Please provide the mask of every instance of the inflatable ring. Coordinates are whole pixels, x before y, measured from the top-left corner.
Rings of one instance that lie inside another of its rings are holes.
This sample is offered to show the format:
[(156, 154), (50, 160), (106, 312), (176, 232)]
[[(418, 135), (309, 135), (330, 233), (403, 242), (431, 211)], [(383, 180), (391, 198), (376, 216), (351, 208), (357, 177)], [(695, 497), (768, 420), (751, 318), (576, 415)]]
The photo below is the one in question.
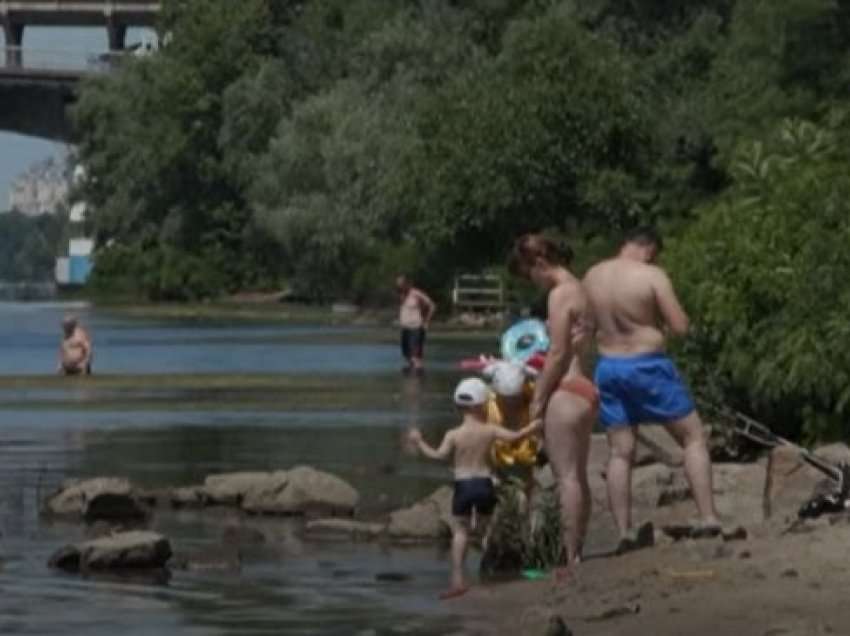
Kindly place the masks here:
[(536, 319), (526, 319), (516, 323), (504, 332), (501, 339), (501, 346), (502, 358), (511, 362), (524, 363), (536, 353), (544, 353), (548, 350), (550, 342), (545, 324), (541, 321)]

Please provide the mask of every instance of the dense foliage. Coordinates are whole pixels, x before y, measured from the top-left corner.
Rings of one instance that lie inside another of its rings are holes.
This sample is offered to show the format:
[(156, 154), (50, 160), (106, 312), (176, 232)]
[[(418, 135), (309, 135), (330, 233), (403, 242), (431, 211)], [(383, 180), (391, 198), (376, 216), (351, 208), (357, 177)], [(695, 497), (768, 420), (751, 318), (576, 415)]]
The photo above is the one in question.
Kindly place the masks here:
[(162, 28), (168, 42), (156, 56), (129, 60), (116, 73), (88, 82), (75, 109), (80, 155), (91, 175), (82, 193), (95, 209), (92, 222), (98, 245), (94, 284), (159, 299), (205, 298), (237, 289), (289, 286), (316, 299), (379, 300), (396, 271), (407, 270), (436, 293), (447, 288), (454, 273), (502, 264), (510, 239), (525, 230), (544, 229), (571, 237), (581, 266), (609, 251), (624, 228), (653, 221), (677, 238), (669, 263), (699, 330), (685, 348), (695, 385), (756, 414), (783, 419), (791, 433), (836, 431), (847, 402), (847, 364), (837, 343), (847, 325), (842, 281), (850, 267), (841, 251), (846, 119), (838, 115), (850, 99), (850, 4), (830, 0), (318, 0), (166, 0)]

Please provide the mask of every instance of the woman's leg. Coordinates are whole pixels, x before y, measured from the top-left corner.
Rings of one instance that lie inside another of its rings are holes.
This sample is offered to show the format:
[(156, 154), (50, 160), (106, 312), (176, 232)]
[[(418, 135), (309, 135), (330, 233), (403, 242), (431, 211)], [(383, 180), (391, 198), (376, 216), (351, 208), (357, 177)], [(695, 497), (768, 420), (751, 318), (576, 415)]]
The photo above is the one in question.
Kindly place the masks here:
[(567, 553), (567, 566), (571, 566), (579, 559), (586, 532), (591, 510), (591, 499), (587, 476), (587, 467), (591, 434), (595, 413), (590, 404), (583, 398), (564, 391), (557, 391), (550, 400), (544, 422), (546, 452), (558, 486), (564, 546)]

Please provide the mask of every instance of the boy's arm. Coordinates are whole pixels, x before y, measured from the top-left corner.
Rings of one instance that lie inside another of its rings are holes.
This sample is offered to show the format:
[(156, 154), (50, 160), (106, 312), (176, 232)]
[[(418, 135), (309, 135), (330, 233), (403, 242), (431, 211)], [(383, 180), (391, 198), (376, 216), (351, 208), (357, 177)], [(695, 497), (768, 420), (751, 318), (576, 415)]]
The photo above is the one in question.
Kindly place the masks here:
[(538, 433), (542, 428), (542, 420), (536, 419), (521, 429), (513, 431), (500, 426), (492, 425), (495, 439), (511, 443), (533, 434)]
[(444, 460), (449, 458), (453, 449), (453, 432), (449, 431), (444, 437), (438, 449), (432, 448), (422, 437), (418, 429), (412, 429), (409, 437), (419, 451), (425, 456), (431, 459), (438, 460)]

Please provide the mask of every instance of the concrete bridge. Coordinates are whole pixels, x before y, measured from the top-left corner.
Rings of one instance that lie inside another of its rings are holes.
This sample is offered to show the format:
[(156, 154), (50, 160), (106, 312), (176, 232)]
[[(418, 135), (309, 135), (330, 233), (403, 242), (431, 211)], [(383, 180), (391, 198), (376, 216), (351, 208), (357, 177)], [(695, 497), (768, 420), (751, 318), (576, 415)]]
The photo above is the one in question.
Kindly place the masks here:
[[(4, 55), (0, 67), (0, 130), (59, 140), (68, 140), (71, 133), (65, 107), (74, 101), (76, 84), (84, 75), (107, 71), (125, 49), (127, 28), (132, 27), (155, 27), (161, 7), (160, 0), (0, 0), (0, 19), (5, 41)], [(25, 47), (25, 33), (28, 26), (104, 27), (107, 31), (109, 51), (84, 56), (69, 54), (60, 50), (38, 50)]]

